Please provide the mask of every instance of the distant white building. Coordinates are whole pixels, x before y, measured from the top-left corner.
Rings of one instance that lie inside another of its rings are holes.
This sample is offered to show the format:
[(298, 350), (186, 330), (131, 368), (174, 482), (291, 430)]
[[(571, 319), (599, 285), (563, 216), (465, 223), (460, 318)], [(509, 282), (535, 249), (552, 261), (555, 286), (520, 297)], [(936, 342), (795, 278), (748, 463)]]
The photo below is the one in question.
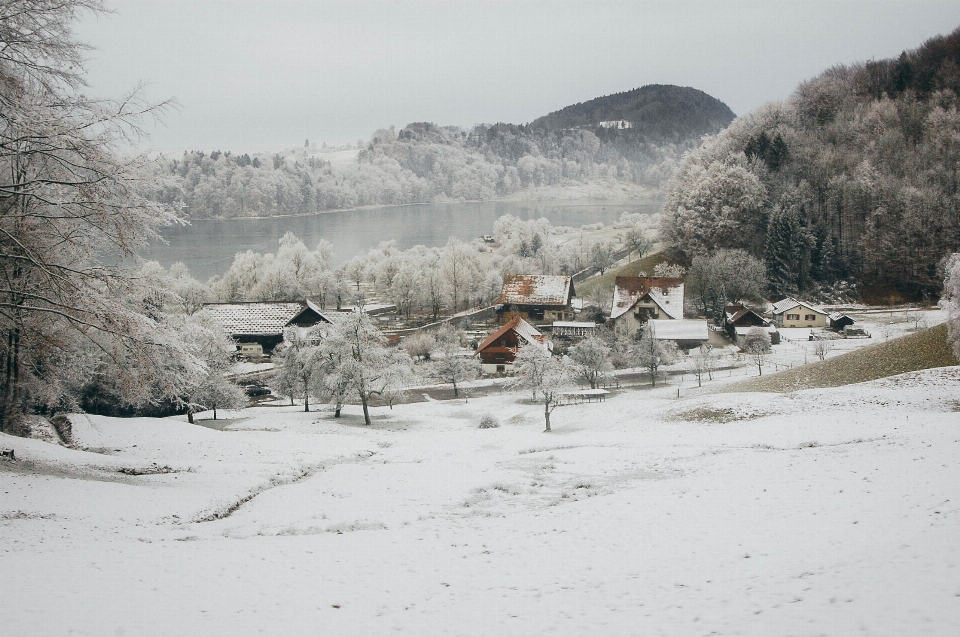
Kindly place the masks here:
[(625, 120), (609, 120), (605, 121), (599, 122), (599, 126), (602, 128), (613, 129), (617, 129), (619, 130), (633, 128), (634, 126), (633, 122)]

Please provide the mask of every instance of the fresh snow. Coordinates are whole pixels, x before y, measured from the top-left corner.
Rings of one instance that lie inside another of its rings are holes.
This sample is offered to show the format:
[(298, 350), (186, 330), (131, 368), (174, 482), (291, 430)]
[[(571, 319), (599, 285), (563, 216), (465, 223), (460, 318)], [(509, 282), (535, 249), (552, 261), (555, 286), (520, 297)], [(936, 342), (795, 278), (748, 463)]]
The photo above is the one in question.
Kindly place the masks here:
[[(328, 410), (304, 414), (302, 407), (264, 406), (228, 413), (228, 419), (188, 425), (181, 419), (120, 419), (74, 415), (75, 448), (0, 435), (0, 447), (16, 449), (17, 461), (0, 460), (0, 605), (4, 633), (14, 635), (536, 635), (960, 635), (960, 427), (960, 369), (942, 368), (846, 387), (783, 394), (718, 393), (735, 375), (696, 386), (687, 380), (678, 400), (676, 385), (611, 393), (605, 402), (560, 407), (552, 416), (553, 434), (544, 434), (542, 409), (523, 392), (375, 408), (373, 425), (365, 428), (359, 407), (348, 406), (339, 420)], [(478, 429), (483, 414), (497, 418), (500, 428)], [(781, 347), (796, 360), (799, 343)]]

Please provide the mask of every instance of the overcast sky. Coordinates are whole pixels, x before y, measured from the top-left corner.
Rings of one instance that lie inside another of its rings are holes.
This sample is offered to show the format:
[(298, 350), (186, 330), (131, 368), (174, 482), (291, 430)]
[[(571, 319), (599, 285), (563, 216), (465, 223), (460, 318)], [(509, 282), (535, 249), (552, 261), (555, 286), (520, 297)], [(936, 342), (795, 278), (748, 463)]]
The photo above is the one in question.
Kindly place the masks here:
[(176, 96), (182, 109), (167, 116), (164, 126), (153, 131), (149, 146), (161, 150), (273, 150), (312, 142), (342, 143), (365, 139), (377, 128), (423, 121), (464, 126), (502, 121), (521, 124), (570, 104), (654, 83), (696, 87), (726, 102), (739, 116), (771, 100), (786, 99), (798, 83), (835, 64), (893, 57), (935, 35), (948, 33), (960, 25), (960, 0), (865, 1), (739, 0), (665, 1), (510, 0), (434, 1), (388, 0), (214, 1), (204, 0), (106, 0), (115, 13), (81, 21), (77, 35), (94, 46), (88, 65), (91, 93), (115, 97), (144, 81), (153, 100)]

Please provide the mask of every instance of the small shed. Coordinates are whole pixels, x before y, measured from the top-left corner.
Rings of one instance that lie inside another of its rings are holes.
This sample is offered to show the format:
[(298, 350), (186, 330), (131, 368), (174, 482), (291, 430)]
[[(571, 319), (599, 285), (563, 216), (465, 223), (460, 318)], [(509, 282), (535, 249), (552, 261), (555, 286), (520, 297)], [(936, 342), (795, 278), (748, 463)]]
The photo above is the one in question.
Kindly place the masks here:
[(843, 331), (849, 326), (853, 325), (856, 322), (849, 316), (840, 312), (834, 312), (829, 315), (829, 327), (834, 330)]

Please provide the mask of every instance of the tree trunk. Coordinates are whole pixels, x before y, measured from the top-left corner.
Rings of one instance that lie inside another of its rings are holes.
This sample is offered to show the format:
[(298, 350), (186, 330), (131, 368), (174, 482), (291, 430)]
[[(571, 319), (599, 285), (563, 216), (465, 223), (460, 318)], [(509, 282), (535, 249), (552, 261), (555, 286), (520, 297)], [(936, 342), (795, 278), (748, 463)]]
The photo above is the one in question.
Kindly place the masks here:
[(365, 425), (369, 426), (371, 423), (368, 406), (368, 397), (365, 392), (360, 394), (362, 405), (365, 422)]
[[(454, 397), (458, 399), (458, 391), (457, 384), (455, 379), (452, 379), (452, 383), (454, 392)], [(392, 409), (392, 404), (391, 407)]]
[(216, 422), (217, 418), (217, 408), (215, 407), (213, 407), (213, 418)]
[(341, 413), (342, 405), (338, 403), (335, 407), (335, 415), (334, 413), (335, 418), (339, 418), (341, 417)]
[(305, 413), (310, 411), (309, 406), (309, 398), (308, 394), (305, 393), (304, 398), (304, 409)]
[(189, 409), (187, 414), (188, 418), (188, 423), (190, 424), (194, 424), (193, 410)]
[(550, 411), (549, 407), (550, 403), (549, 401), (545, 401), (545, 408), (544, 412), (545, 418), (545, 428), (544, 432), (551, 432), (550, 419)]

